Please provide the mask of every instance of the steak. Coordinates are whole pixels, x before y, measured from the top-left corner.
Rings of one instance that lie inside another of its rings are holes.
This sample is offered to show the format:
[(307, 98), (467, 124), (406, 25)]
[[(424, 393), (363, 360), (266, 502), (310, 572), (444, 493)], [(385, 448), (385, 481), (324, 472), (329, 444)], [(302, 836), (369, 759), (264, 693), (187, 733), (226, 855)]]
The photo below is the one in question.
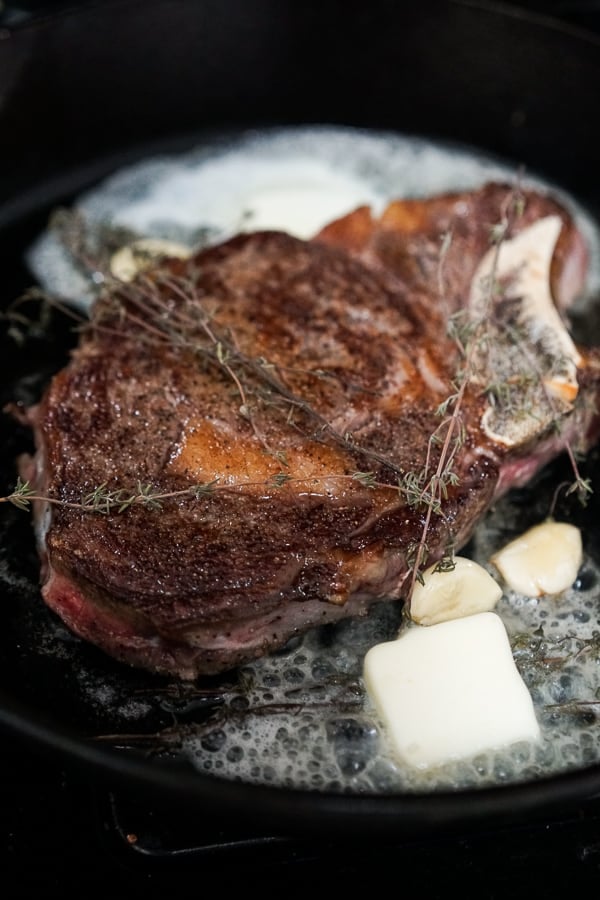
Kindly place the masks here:
[(35, 434), (36, 454), (20, 460), (21, 475), (35, 491), (34, 512), (44, 600), (74, 632), (123, 662), (187, 680), (227, 670), (280, 647), (309, 628), (366, 613), (375, 600), (407, 601), (419, 567), (463, 547), (493, 500), (512, 486), (521, 485), (564, 448), (586, 450), (596, 439), (600, 365), (596, 351), (573, 345), (563, 315), (584, 286), (586, 246), (569, 213), (551, 196), (490, 183), (477, 191), (392, 203), (378, 219), (365, 207), (329, 225), (310, 242), (276, 231), (241, 234), (185, 259), (162, 260), (127, 283), (110, 283), (98, 297), (69, 364), (53, 378), (41, 401), (26, 414)]

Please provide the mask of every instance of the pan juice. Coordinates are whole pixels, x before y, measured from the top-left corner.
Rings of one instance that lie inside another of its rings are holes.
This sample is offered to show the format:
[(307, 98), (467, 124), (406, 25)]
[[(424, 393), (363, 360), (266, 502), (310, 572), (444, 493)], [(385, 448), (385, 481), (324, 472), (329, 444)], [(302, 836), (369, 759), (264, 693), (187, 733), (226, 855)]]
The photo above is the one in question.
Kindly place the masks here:
[[(395, 638), (402, 619), (397, 604), (379, 604), (365, 620), (351, 620), (313, 631), (288, 648), (245, 667), (240, 674), (244, 693), (232, 696), (219, 721), (210, 730), (184, 739), (184, 751), (202, 772), (259, 783), (331, 791), (371, 793), (418, 792), (465, 789), (533, 780), (600, 761), (600, 727), (596, 716), (600, 708), (600, 565), (587, 554), (574, 586), (557, 596), (530, 599), (507, 589), (495, 609), (507, 628), (517, 667), (531, 694), (542, 733), (539, 743), (523, 742), (423, 771), (399, 765), (393, 754), (384, 729), (362, 685), (362, 663), (369, 647)], [(487, 561), (495, 548), (518, 532), (522, 510), (507, 497), (479, 527), (470, 546), (472, 557), (494, 574)]]
[[(378, 604), (368, 617), (312, 630), (283, 649), (241, 669), (216, 717), (199, 728), (181, 727), (181, 752), (202, 772), (230, 779), (297, 788), (346, 792), (383, 793), (460, 789), (531, 780), (600, 761), (600, 730), (596, 716), (600, 708), (600, 564), (589, 552), (574, 587), (555, 597), (532, 600), (506, 590), (496, 609), (508, 631), (516, 664), (531, 693), (542, 732), (540, 743), (523, 743), (430, 770), (412, 771), (397, 764), (362, 682), (363, 656), (372, 645), (394, 639), (402, 619), (398, 604)], [(309, 126), (248, 131), (209, 138), (185, 154), (158, 156), (123, 169), (76, 200), (92, 234), (110, 232), (175, 241), (192, 250), (256, 228), (281, 229), (307, 239), (329, 221), (367, 203), (378, 214), (391, 199), (474, 188), (494, 178), (551, 191), (570, 208), (590, 247), (590, 273), (586, 292), (573, 311), (585, 323), (600, 292), (600, 233), (592, 215), (569, 194), (513, 164), (465, 147), (429, 141), (422, 137), (329, 126)], [(102, 279), (87, 276), (77, 267), (51, 228), (30, 247), (26, 260), (41, 286), (87, 309)], [(524, 529), (522, 492), (518, 501), (512, 493), (499, 502), (477, 529), (468, 549), (471, 556), (495, 575), (488, 561), (493, 552)], [(526, 505), (533, 524), (548, 514), (549, 495), (531, 488)], [(109, 704), (112, 692), (88, 675), (85, 686), (91, 703)], [(139, 711), (123, 708), (122, 718), (128, 725)]]

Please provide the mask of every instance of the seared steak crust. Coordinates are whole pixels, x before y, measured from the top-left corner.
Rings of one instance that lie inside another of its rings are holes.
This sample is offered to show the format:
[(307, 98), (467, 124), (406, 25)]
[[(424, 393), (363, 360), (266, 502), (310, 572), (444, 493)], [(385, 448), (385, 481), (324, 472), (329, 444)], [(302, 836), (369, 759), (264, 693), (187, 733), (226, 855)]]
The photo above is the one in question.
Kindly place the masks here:
[[(240, 235), (187, 261), (171, 260), (129, 284), (114, 285), (98, 300), (70, 364), (54, 378), (39, 406), (29, 412), (38, 447), (37, 458), (23, 463), (22, 474), (55, 503), (35, 502), (44, 598), (74, 631), (123, 661), (187, 679), (228, 669), (277, 647), (313, 625), (365, 612), (375, 599), (406, 597), (412, 555), (423, 534), (428, 501), (415, 502), (408, 489), (413, 475), (434, 471), (442, 452), (431, 436), (440, 432), (439, 405), (449, 398), (462, 358), (457, 341), (447, 335), (448, 314), (464, 306), (479, 261), (489, 247), (491, 225), (502, 217), (510, 189), (496, 184), (473, 194), (438, 198), (428, 203), (392, 204), (378, 223), (363, 209), (306, 242), (276, 231)], [(508, 448), (492, 440), (480, 425), (488, 400), (480, 384), (467, 385), (459, 410), (464, 436), (452, 468), (457, 478), (446, 485), (442, 513), (431, 516), (426, 540), (431, 559), (463, 545), (498, 491), (523, 481), (561, 448), (560, 431), (591, 440), (592, 422), (588, 406), (578, 399), (519, 446)], [(563, 224), (551, 275), (561, 305), (567, 304), (582, 283), (583, 243), (566, 213), (550, 199), (531, 195), (508, 236), (542, 215), (559, 214)], [(581, 398), (597, 391), (598, 368), (588, 353), (580, 362)], [(440, 298), (440, 243), (450, 229), (455, 234), (443, 260), (447, 296)], [(148, 503), (127, 502), (146, 491)], [(120, 497), (124, 510), (106, 503)]]

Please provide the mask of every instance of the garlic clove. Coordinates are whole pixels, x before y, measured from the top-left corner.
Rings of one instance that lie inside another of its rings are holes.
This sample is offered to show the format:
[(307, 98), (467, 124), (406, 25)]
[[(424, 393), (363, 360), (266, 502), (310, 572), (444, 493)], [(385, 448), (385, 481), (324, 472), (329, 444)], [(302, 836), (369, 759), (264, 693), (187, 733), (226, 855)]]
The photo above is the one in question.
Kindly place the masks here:
[(576, 579), (583, 557), (581, 532), (575, 525), (549, 520), (528, 530), (493, 555), (490, 560), (510, 588), (528, 597), (539, 597), (546, 594), (557, 594), (570, 587)]
[(144, 238), (135, 241), (122, 247), (111, 256), (110, 263), (110, 269), (113, 276), (124, 282), (129, 282), (140, 272), (154, 262), (161, 258), (173, 257), (184, 259), (191, 255), (191, 249), (184, 245), (167, 239)]
[(454, 566), (451, 570), (443, 571), (438, 570), (438, 564), (430, 566), (423, 574), (423, 583), (417, 582), (414, 588), (410, 605), (410, 616), (417, 624), (430, 625), (483, 612), (492, 610), (502, 596), (502, 588), (486, 569), (468, 558), (457, 556), (453, 560)]

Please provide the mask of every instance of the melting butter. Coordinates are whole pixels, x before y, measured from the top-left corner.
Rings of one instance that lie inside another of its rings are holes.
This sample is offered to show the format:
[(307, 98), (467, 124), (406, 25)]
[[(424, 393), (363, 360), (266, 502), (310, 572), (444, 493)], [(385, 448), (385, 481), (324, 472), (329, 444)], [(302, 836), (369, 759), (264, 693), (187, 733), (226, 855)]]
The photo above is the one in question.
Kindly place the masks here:
[(436, 767), (483, 752), (525, 741), (537, 742), (541, 735), (531, 696), (515, 665), (508, 635), (501, 618), (495, 612), (482, 612), (427, 627), (413, 625), (403, 632), (397, 640), (376, 645), (366, 653), (364, 665), (364, 678), (367, 691), (383, 722), (393, 752), (401, 763), (417, 769)]

